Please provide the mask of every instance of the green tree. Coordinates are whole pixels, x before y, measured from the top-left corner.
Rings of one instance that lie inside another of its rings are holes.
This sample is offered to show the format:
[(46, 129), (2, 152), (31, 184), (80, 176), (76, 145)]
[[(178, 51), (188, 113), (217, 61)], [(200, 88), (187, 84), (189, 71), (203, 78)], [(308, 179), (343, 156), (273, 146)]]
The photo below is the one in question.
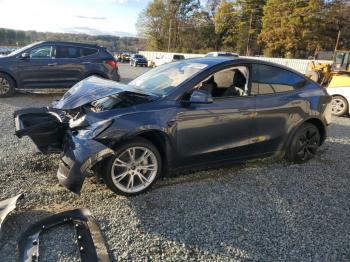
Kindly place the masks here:
[(136, 26), (139, 34), (142, 38), (147, 38), (147, 48), (150, 50), (161, 50), (165, 49), (166, 39), (165, 33), (166, 19), (167, 21), (166, 11), (167, 11), (165, 2), (162, 0), (155, 0), (150, 2), (146, 9), (139, 14)]
[(322, 35), (323, 45), (322, 44), (323, 49), (333, 50), (335, 47), (339, 33), (339, 38), (338, 49), (350, 49), (350, 13), (350, 2), (346, 0), (334, 0), (325, 3), (324, 14), (322, 23), (320, 23), (321, 27), (320, 27)]
[(252, 55), (261, 53), (260, 47), (257, 42), (257, 38), (262, 29), (262, 25), (263, 9), (267, 0), (238, 0), (235, 2), (238, 12), (239, 20), (237, 25), (238, 37), (237, 48), (241, 54)]
[(226, 47), (230, 47), (241, 54), (252, 55), (260, 52), (260, 47), (257, 43), (257, 39), (262, 27), (263, 8), (265, 4), (265, 0), (237, 0), (235, 1), (224, 1), (220, 4), (216, 13), (215, 20), (216, 31), (221, 37)]
[(311, 0), (307, 1), (303, 0), (288, 1), (272, 0), (267, 0), (264, 10), (263, 23), (262, 30), (259, 36), (259, 42), (265, 44), (265, 54), (268, 55), (294, 57), (304, 56), (312, 51), (318, 44), (320, 42), (317, 27), (317, 23), (322, 15), (323, 1), (319, 0)]
[(218, 7), (217, 11), (215, 15), (215, 31), (219, 36), (223, 43), (223, 45), (231, 50), (236, 50), (238, 38), (238, 34), (237, 25), (239, 21), (239, 17), (238, 12), (234, 3), (233, 2), (223, 1)]

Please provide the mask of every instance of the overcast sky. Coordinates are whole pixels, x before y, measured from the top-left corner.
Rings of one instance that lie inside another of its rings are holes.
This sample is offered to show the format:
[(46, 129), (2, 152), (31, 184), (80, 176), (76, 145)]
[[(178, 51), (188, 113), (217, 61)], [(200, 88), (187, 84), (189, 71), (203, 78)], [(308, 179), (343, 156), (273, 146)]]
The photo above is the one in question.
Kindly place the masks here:
[(93, 35), (106, 34), (123, 36), (128, 35), (136, 35), (135, 23), (139, 12), (145, 8), (149, 0), (0, 0), (0, 7), (1, 11), (0, 20), (0, 28), (6, 28), (24, 30), (32, 30), (48, 32), (88, 33)]

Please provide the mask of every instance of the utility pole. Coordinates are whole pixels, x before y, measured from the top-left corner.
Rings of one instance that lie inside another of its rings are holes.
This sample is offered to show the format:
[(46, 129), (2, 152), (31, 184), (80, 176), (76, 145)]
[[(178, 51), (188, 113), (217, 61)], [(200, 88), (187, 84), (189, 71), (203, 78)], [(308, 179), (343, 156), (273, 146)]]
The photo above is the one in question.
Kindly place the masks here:
[(339, 43), (341, 34), (341, 30), (339, 29), (337, 37), (337, 39), (335, 47), (333, 56), (333, 60), (334, 60), (336, 55), (336, 51), (338, 50)]
[(253, 19), (253, 14), (251, 11), (250, 16), (250, 20), (249, 25), (248, 36), (247, 43), (246, 52), (246, 56), (250, 56), (250, 49), (251, 35), (251, 31)]
[(338, 31), (337, 39), (335, 47), (335, 51), (334, 49), (335, 53), (338, 49), (338, 47), (340, 39), (341, 34), (341, 30)]

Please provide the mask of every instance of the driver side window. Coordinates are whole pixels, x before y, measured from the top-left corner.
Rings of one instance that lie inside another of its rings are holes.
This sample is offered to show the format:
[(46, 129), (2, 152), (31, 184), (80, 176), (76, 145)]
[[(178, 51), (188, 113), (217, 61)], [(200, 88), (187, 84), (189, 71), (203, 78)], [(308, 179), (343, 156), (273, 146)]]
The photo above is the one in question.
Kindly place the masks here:
[(31, 50), (29, 54), (31, 59), (45, 59), (52, 58), (53, 52), (53, 46), (42, 46)]
[(243, 66), (234, 67), (218, 71), (207, 78), (198, 85), (197, 84), (197, 89), (201, 90), (205, 90), (211, 94), (214, 98), (227, 97), (248, 96), (248, 77), (249, 71), (247, 67)]

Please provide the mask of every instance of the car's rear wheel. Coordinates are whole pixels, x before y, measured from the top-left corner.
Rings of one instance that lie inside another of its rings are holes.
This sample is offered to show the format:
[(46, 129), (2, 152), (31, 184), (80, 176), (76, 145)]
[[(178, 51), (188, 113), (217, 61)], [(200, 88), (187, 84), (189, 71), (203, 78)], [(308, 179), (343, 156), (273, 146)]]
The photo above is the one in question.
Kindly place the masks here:
[(0, 97), (9, 97), (14, 95), (15, 91), (15, 83), (11, 77), (6, 74), (0, 73)]
[(146, 140), (141, 138), (138, 138), (121, 146), (116, 150), (115, 155), (108, 160), (106, 168), (104, 171), (103, 176), (104, 181), (109, 188), (117, 194), (128, 195), (135, 195), (144, 192), (150, 188), (153, 183), (160, 177), (162, 163), (159, 152), (153, 144)]
[(317, 127), (310, 123), (304, 123), (297, 131), (292, 139), (291, 143), (287, 149), (286, 155), (286, 159), (294, 163), (303, 163), (313, 158), (316, 154), (318, 148), (320, 144), (320, 133)]
[(337, 116), (341, 116), (347, 113), (348, 111), (348, 103), (344, 97), (340, 96), (334, 96), (332, 99), (331, 106), (332, 110), (332, 114)]

